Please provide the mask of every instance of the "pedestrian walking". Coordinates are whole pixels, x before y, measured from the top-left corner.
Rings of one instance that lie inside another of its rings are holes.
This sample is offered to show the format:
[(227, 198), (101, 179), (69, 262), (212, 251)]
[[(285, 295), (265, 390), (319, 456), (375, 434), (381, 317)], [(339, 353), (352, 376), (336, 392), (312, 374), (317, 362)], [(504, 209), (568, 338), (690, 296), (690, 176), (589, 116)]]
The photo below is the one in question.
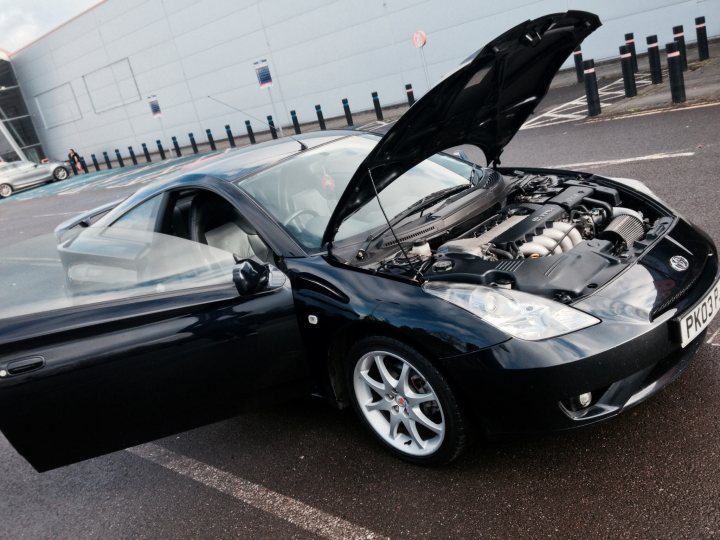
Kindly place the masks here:
[(80, 156), (75, 150), (71, 148), (68, 154), (68, 160), (75, 174), (78, 173), (74, 171), (82, 171), (83, 169)]

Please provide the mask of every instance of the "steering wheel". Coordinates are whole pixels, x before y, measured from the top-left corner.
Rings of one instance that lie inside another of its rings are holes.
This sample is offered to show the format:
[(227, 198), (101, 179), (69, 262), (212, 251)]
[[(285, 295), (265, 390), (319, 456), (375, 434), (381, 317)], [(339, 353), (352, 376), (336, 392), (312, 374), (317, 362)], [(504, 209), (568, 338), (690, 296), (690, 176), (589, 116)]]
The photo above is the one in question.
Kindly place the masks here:
[[(303, 208), (294, 212), (283, 222), (283, 226), (288, 226), (299, 217), (304, 214), (309, 214), (313, 217), (317, 217), (320, 215), (315, 211), (308, 208)], [(301, 227), (295, 227), (299, 229)]]

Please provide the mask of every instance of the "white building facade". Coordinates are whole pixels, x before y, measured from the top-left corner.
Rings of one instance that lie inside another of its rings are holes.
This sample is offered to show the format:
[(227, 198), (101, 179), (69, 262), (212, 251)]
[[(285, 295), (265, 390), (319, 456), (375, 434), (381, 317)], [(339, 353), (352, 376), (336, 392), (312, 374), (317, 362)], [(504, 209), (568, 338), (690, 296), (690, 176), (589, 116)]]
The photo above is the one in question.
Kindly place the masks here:
[[(300, 122), (315, 121), (315, 104), (321, 104), (326, 117), (342, 115), (342, 99), (347, 97), (353, 110), (372, 109), (371, 92), (377, 91), (383, 106), (406, 101), (405, 84), (411, 83), (418, 98), (442, 76), (496, 35), (528, 18), (571, 9), (586, 9), (599, 14), (604, 25), (583, 44), (583, 57), (598, 60), (617, 56), (626, 32), (634, 32), (638, 52), (645, 52), (645, 36), (657, 33), (660, 45), (672, 40), (672, 26), (684, 25), (687, 42), (695, 41), (695, 16), (706, 16), (708, 36), (718, 35), (720, 27), (720, 0), (606, 0), (594, 2), (573, 0), (306, 0), (106, 0), (12, 55), (11, 62), (46, 155), (61, 158), (71, 146), (86, 156), (119, 148), (124, 155), (130, 144), (137, 150), (143, 141), (151, 148), (157, 138), (168, 148), (173, 134), (184, 147), (191, 131), (199, 141), (205, 140), (205, 129), (211, 129), (216, 138), (223, 138), (228, 123), (236, 134), (245, 134), (245, 120), (251, 119), (256, 130), (267, 129), (251, 117), (263, 119), (272, 113), (271, 96), (275, 103), (276, 123), (290, 124), (289, 110), (296, 110)], [(268, 60), (274, 83), (270, 91), (259, 86), (252, 63), (261, 59)], [(429, 36), (425, 47), (426, 75), (419, 50), (412, 46), (411, 35), (421, 29)], [(157, 96), (163, 116), (152, 116), (147, 96)], [(243, 111), (223, 106), (208, 95)]]

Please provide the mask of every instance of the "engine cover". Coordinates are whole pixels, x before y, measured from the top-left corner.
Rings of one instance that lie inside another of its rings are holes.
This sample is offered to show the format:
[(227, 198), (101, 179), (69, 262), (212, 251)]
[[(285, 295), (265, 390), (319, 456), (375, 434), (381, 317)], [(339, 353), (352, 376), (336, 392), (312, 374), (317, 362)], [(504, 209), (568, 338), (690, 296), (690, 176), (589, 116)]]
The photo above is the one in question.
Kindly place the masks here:
[(598, 285), (604, 283), (619, 273), (624, 267), (620, 259), (612, 255), (612, 242), (605, 240), (581, 241), (571, 252), (552, 257), (544, 257), (533, 259), (524, 259), (489, 261), (457, 253), (448, 253), (441, 259), (445, 266), (432, 273), (443, 274), (443, 280), (457, 281), (487, 285), (506, 284), (518, 290), (550, 297), (559, 294), (565, 294), (573, 298), (593, 292)]
[(567, 217), (567, 214), (563, 207), (555, 204), (533, 205), (528, 204), (521, 207), (537, 207), (535, 211), (509, 229), (493, 238), (493, 243), (502, 249), (509, 249), (511, 244), (530, 241), (535, 236), (541, 234), (544, 229), (550, 227), (554, 222), (559, 221)]

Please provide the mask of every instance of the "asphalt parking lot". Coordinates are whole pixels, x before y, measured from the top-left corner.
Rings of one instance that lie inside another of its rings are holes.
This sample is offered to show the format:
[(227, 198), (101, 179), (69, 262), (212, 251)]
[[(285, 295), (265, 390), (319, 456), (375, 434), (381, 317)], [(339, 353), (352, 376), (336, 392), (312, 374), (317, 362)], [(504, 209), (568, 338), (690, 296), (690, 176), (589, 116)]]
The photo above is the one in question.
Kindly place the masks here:
[[(577, 432), (493, 443), (479, 442), (451, 466), (437, 469), (418, 468), (389, 457), (363, 430), (351, 411), (339, 412), (312, 398), (256, 410), (237, 418), (44, 474), (37, 474), (0, 436), (0, 538), (153, 538), (157, 537), (272, 538), (352, 537), (431, 538), (711, 538), (720, 536), (720, 318), (711, 325), (705, 343), (684, 375), (660, 394), (607, 424)], [(520, 132), (503, 155), (503, 165), (555, 166), (641, 179), (678, 210), (720, 242), (718, 163), (720, 159), (720, 103), (706, 106), (550, 125)], [(101, 173), (34, 191), (0, 203), (0, 230), (5, 243), (42, 234), (75, 213), (118, 198), (137, 188), (128, 169), (123, 180)], [(84, 182), (84, 189), (71, 189), (75, 183)]]

